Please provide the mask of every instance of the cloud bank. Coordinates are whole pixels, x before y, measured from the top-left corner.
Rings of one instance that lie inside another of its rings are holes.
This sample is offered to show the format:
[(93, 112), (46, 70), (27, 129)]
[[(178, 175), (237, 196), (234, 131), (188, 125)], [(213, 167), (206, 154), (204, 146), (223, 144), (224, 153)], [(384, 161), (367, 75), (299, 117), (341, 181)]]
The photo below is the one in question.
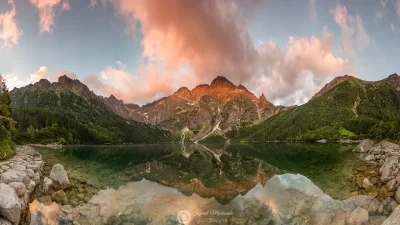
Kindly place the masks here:
[(43, 32), (51, 32), (54, 28), (54, 20), (56, 16), (60, 14), (64, 11), (66, 11), (70, 10), (70, 5), (68, 1), (69, 0), (29, 0), (33, 7), (34, 6), (38, 11), (39, 15), (39, 19), (40, 31)]
[(32, 83), (40, 81), (42, 79), (49, 79), (49, 76), (47, 75), (48, 71), (48, 67), (44, 66), (42, 66), (38, 69), (39, 70), (35, 72), (30, 75), (30, 82), (32, 82)]
[[(290, 36), (284, 49), (273, 41), (260, 41), (256, 43), (251, 38), (248, 25), (248, 19), (260, 2), (256, 0), (245, 6), (238, 1), (232, 0), (215, 1), (211, 0), (198, 1), (178, 0), (163, 1), (151, 0), (144, 1), (136, 0), (101, 0), (103, 6), (111, 5), (119, 17), (125, 21), (127, 34), (132, 35), (134, 40), (139, 40), (142, 47), (141, 64), (134, 69), (118, 61), (113, 65), (109, 65), (97, 74), (88, 75), (81, 80), (99, 95), (108, 96), (112, 94), (126, 102), (144, 104), (170, 94), (183, 86), (191, 88), (198, 84), (208, 83), (218, 75), (224, 76), (236, 84), (243, 84), (257, 95), (265, 94), (268, 99), (276, 104), (302, 104), (309, 100), (325, 83), (334, 77), (346, 74), (354, 75), (354, 63), (357, 53), (370, 45), (370, 39), (360, 15), (351, 15), (345, 6), (339, 3), (331, 10), (332, 18), (341, 29), (340, 42), (344, 50), (344, 55), (338, 56), (334, 54), (337, 42), (327, 28), (323, 29), (320, 35), (305, 37)], [(55, 0), (29, 0), (39, 11), (41, 32), (50, 32), (54, 27), (54, 18), (61, 12), (69, 9), (69, 1)], [(47, 66), (42, 66), (28, 78), (30, 83), (44, 78), (49, 79)], [(64, 74), (75, 79), (77, 74), (67, 71), (62, 71), (54, 75), (54, 81)], [(98, 5), (96, 0), (91, 0), (89, 7), (93, 9)], [(316, 11), (315, 0), (311, 0), (312, 8)]]
[(0, 14), (0, 38), (2, 42), (1, 48), (9, 48), (13, 46), (13, 45), (17, 45), (19, 41), (19, 38), (22, 33), (17, 26), (15, 19), (16, 12), (15, 5), (13, 0), (8, 0), (8, 2), (12, 7), (12, 9), (2, 14)]
[[(354, 74), (354, 62), (357, 51), (361, 51), (370, 45), (370, 38), (366, 31), (361, 16), (351, 16), (345, 6), (339, 3), (331, 12), (335, 21), (341, 29), (341, 36), (340, 40), (345, 52), (344, 57), (334, 56), (335, 40), (325, 27), (320, 36), (302, 37), (290, 37), (286, 48), (282, 48), (272, 41), (261, 41), (256, 45), (251, 38), (248, 26), (248, 12), (254, 12), (254, 7), (242, 7), (239, 1), (215, 1), (209, 0), (199, 1), (172, 0), (167, 2), (152, 0), (145, 1), (133, 0), (102, 0), (102, 4), (111, 4), (117, 13), (126, 23), (126, 32), (136, 38), (141, 34), (142, 58), (147, 62), (130, 71), (124, 66), (107, 66), (98, 76), (92, 75), (84, 79), (85, 83), (97, 93), (107, 96), (113, 94), (127, 102), (143, 104), (172, 93), (179, 87), (184, 86), (191, 88), (200, 83), (208, 83), (217, 75), (225, 76), (236, 84), (242, 83), (258, 95), (265, 93), (268, 99), (276, 103), (288, 105), (304, 103), (328, 81), (334, 77), (346, 74)], [(310, 0), (311, 17), (316, 17), (316, 0)], [(91, 0), (90, 8), (96, 6), (97, 1)], [(259, 2), (250, 2), (254, 5)]]

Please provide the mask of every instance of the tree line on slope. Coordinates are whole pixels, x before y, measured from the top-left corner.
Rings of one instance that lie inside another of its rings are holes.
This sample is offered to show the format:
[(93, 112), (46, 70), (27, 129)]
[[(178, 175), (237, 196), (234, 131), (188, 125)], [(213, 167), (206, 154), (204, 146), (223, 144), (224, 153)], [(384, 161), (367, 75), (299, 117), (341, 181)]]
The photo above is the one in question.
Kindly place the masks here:
[(388, 86), (377, 86), (373, 84), (364, 85), (358, 80), (354, 79), (345, 82), (330, 90), (321, 96), (313, 99), (301, 106), (282, 112), (255, 126), (245, 127), (232, 131), (227, 135), (234, 139), (245, 141), (314, 141), (322, 139), (332, 140), (372, 138), (377, 140), (386, 139), (394, 141), (399, 141), (400, 127), (400, 92)]
[(12, 118), (18, 122), (14, 140), (18, 143), (41, 143), (60, 142), (66, 144), (115, 144), (130, 143), (135, 144), (164, 142), (169, 141), (169, 136), (167, 132), (156, 127), (144, 124), (134, 121), (128, 121), (116, 115), (112, 112), (100, 101), (96, 99), (85, 99), (76, 93), (68, 89), (51, 90), (49, 89), (40, 89), (33, 87), (26, 87), (11, 91), (11, 100)]

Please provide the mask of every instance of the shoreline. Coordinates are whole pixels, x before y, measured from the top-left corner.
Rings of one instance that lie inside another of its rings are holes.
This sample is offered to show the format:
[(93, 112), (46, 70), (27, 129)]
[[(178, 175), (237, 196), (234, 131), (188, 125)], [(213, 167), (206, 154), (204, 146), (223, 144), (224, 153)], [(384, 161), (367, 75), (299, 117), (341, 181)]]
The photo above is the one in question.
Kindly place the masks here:
[(24, 217), (29, 213), (27, 209), (30, 202), (31, 195), (39, 184), (41, 180), (43, 168), (45, 163), (44, 162), (41, 155), (31, 147), (27, 146), (15, 146), (15, 154), (8, 160), (0, 162), (0, 206), (0, 224), (8, 225), (11, 224), (19, 224)]
[[(98, 193), (99, 189), (87, 184), (86, 180), (81, 177), (76, 177), (70, 176), (61, 164), (52, 164), (45, 161), (41, 154), (30, 145), (17, 145), (15, 148), (15, 153), (10, 159), (0, 162), (0, 224), (3, 225), (21, 224), (26, 225), (31, 223), (31, 216), (29, 208), (30, 204), (36, 200), (40, 201), (43, 205), (48, 206), (54, 203), (62, 203), (66, 209), (81, 206), (90, 201), (91, 198)], [(46, 146), (53, 149), (54, 145)]]

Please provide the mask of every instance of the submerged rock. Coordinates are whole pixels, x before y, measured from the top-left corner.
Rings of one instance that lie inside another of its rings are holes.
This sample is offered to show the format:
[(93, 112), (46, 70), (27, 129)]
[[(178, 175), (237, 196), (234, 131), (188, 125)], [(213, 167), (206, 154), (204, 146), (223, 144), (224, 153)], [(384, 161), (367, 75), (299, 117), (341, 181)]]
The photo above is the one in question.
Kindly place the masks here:
[(68, 203), (68, 198), (67, 196), (63, 190), (59, 190), (61, 191), (54, 192), (51, 197), (52, 197), (52, 199), (56, 202), (64, 205)]
[(357, 207), (350, 215), (348, 222), (349, 225), (366, 225), (368, 224), (369, 214), (367, 210), (359, 207)]
[(370, 191), (374, 185), (370, 182), (368, 178), (364, 178), (363, 181), (362, 186), (366, 191)]
[(44, 177), (43, 188), (43, 193), (46, 193), (44, 194), (48, 193), (48, 192), (53, 184), (53, 181), (47, 177)]

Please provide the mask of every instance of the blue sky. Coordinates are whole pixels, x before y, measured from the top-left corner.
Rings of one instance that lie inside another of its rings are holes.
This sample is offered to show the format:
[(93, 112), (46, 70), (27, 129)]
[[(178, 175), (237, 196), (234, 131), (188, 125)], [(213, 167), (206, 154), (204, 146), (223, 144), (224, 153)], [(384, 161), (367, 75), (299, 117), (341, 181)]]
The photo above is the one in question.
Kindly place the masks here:
[[(145, 103), (172, 93), (181, 86), (192, 88), (197, 84), (210, 82), (216, 75), (223, 75), (237, 84), (242, 83), (257, 95), (265, 93), (267, 98), (277, 104), (301, 104), (307, 101), (317, 90), (334, 77), (348, 73), (366, 80), (380, 80), (395, 72), (399, 72), (400, 48), (400, 0), (355, 0), (349, 1), (311, 0), (269, 0), (257, 4), (249, 1), (245, 4), (228, 0), (217, 3), (206, 0), (199, 3), (192, 2), (183, 4), (181, 0), (173, 0), (176, 4), (165, 5), (167, 11), (158, 6), (161, 1), (149, 1), (145, 3), (139, 1), (117, 0), (18, 0), (4, 1), (0, 2), (0, 14), (15, 12), (11, 19), (18, 29), (16, 35), (9, 23), (2, 22), (0, 61), (1, 72), (11, 87), (25, 85), (44, 77), (54, 81), (60, 72), (81, 80), (97, 93), (103, 95), (113, 94), (127, 102)], [(335, 13), (345, 11), (344, 27), (335, 20)], [(88, 5), (98, 2), (93, 8)]]

